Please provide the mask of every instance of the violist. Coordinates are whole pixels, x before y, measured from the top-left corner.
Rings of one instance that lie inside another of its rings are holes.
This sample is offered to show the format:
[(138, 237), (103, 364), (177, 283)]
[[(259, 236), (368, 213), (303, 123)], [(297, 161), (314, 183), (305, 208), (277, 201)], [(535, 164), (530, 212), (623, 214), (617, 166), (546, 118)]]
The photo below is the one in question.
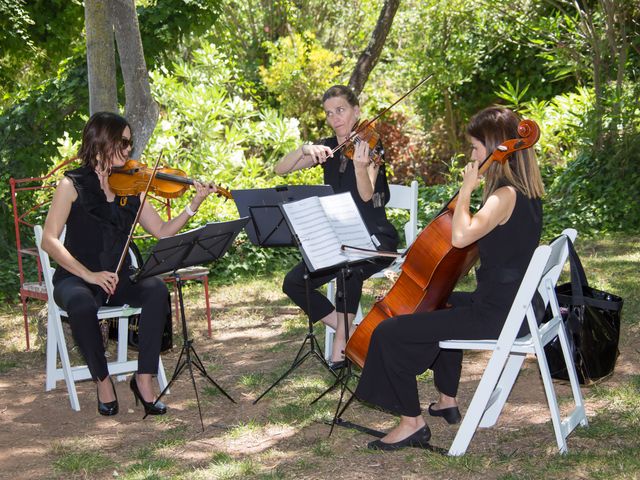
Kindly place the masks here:
[[(305, 144), (284, 156), (275, 167), (275, 172), (281, 176), (298, 170), (320, 166), (323, 170), (325, 184), (331, 185), (335, 193), (350, 192), (378, 250), (395, 251), (399, 241), (397, 232), (386, 216), (385, 205), (389, 200), (389, 188), (384, 164), (377, 165), (369, 160), (369, 145), (364, 141), (357, 143), (352, 161), (341, 150), (332, 155), (332, 150), (347, 139), (351, 134), (360, 117), (359, 100), (348, 86), (337, 85), (327, 89), (322, 98), (327, 123), (334, 132), (334, 136), (322, 139), (313, 144)], [(343, 316), (345, 308), (341, 300), (346, 293), (346, 309), (349, 325), (353, 322), (360, 300), (364, 280), (387, 266), (391, 260), (379, 258), (353, 267), (344, 284), (336, 269), (311, 276), (309, 283), (311, 291), (309, 304), (307, 304), (304, 262), (300, 262), (285, 276), (282, 290), (315, 322), (320, 321), (336, 330), (330, 364), (334, 370), (344, 367), (344, 348), (346, 343)], [(336, 307), (316, 289), (337, 277)]]

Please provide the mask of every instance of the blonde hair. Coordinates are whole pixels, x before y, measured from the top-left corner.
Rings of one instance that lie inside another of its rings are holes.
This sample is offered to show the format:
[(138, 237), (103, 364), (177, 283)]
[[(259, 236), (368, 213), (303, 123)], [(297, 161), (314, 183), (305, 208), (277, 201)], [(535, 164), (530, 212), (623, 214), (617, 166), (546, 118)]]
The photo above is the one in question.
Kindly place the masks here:
[[(529, 198), (540, 198), (544, 193), (544, 187), (533, 148), (514, 152), (504, 163), (494, 162), (485, 173), (485, 185), (483, 195), (483, 200), (487, 199), (496, 189), (506, 185), (510, 185)], [(477, 139), (484, 145), (488, 153), (493, 151), (503, 142), (510, 139), (519, 137), (517, 130), (520, 119), (513, 111), (500, 107), (489, 107), (474, 115), (467, 126), (467, 135)]]

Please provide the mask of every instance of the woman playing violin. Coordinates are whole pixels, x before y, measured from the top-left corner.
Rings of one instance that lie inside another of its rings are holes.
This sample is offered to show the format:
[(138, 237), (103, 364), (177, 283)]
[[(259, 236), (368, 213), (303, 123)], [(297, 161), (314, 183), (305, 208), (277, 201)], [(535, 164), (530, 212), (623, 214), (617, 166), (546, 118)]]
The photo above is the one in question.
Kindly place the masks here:
[[(112, 305), (127, 304), (134, 307), (142, 307), (139, 326), (139, 355), (138, 370), (131, 380), (130, 386), (137, 401), (141, 400), (147, 414), (164, 414), (167, 408), (160, 402), (154, 403), (155, 396), (151, 376), (157, 373), (162, 334), (169, 310), (168, 290), (159, 278), (147, 278), (134, 284), (129, 280), (130, 270), (128, 261), (119, 274), (115, 272), (141, 201), (140, 195), (118, 197), (112, 192), (108, 180), (112, 167), (123, 166), (132, 148), (131, 128), (125, 118), (113, 113), (102, 112), (92, 115), (83, 130), (82, 143), (78, 154), (83, 166), (67, 172), (56, 189), (43, 231), (42, 247), (58, 264), (54, 277), (54, 299), (59, 306), (67, 311), (73, 335), (97, 385), (98, 410), (101, 415), (114, 415), (119, 412), (115, 389), (109, 375), (97, 315), (98, 308), (105, 304), (108, 294)], [(216, 191), (216, 185), (205, 185), (195, 182), (196, 193), (187, 209), (168, 221), (163, 221), (156, 211), (148, 202), (144, 202), (139, 219), (143, 228), (157, 238), (174, 235), (183, 227), (209, 194)], [(59, 239), (66, 226), (64, 243)]]
[[(275, 172), (281, 176), (294, 171), (320, 165), (324, 171), (324, 183), (332, 186), (335, 193), (350, 192), (377, 247), (382, 250), (395, 251), (398, 243), (398, 235), (392, 224), (387, 220), (384, 206), (389, 201), (389, 191), (384, 164), (370, 162), (368, 142), (364, 141), (357, 142), (352, 160), (343, 154), (343, 149), (332, 155), (332, 150), (351, 136), (360, 114), (359, 102), (354, 93), (347, 86), (337, 85), (325, 91), (322, 101), (328, 124), (336, 135), (312, 145), (304, 145), (284, 156), (275, 167)], [(356, 314), (361, 295), (363, 281), (389, 264), (389, 259), (369, 262), (353, 268), (344, 285), (337, 271), (311, 276), (309, 283), (312, 290), (308, 305), (304, 278), (305, 267), (302, 261), (286, 275), (282, 289), (314, 322), (321, 321), (336, 330), (330, 365), (335, 369), (342, 367), (344, 358), (343, 351), (346, 344), (343, 317), (345, 304), (340, 300), (346, 291), (346, 307), (350, 326)], [(337, 277), (336, 307), (323, 295), (315, 289)]]
[[(398, 316), (382, 321), (373, 332), (364, 368), (355, 394), (359, 399), (379, 406), (400, 416), (400, 423), (383, 438), (367, 445), (370, 449), (393, 450), (408, 446), (425, 447), (432, 435), (421, 414), (416, 377), (427, 369), (433, 369), (435, 385), (439, 392), (439, 400), (428, 407), (429, 416), (442, 417), (450, 424), (459, 422), (461, 417), (456, 400), (463, 354), (458, 350), (440, 350), (438, 342), (449, 338), (466, 339), (498, 338), (526, 269), (540, 238), (542, 223), (541, 195), (545, 192), (532, 148), (515, 152), (503, 165), (496, 161), (487, 169), (482, 206), (474, 216), (469, 212), (471, 193), (479, 186), (478, 164), (503, 141), (518, 137), (519, 118), (509, 109), (490, 107), (476, 114), (470, 121), (467, 131), (472, 147), (471, 162), (465, 167), (461, 186), (452, 221), (452, 245), (460, 249), (477, 241), (479, 247), (481, 266), (476, 272), (477, 286), (473, 293), (454, 292), (448, 301), (452, 308), (430, 312)], [(522, 330), (519, 335), (529, 333)]]

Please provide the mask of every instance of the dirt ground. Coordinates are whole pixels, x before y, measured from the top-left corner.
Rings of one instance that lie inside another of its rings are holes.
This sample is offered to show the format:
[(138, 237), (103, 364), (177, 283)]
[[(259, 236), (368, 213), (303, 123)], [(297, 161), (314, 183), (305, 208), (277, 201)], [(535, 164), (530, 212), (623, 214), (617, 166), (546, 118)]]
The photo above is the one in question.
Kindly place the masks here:
[[(331, 377), (314, 358), (309, 359), (285, 382), (256, 405), (251, 402), (271, 383), (274, 371), (283, 371), (292, 361), (304, 337), (304, 326), (296, 308), (285, 306), (267, 306), (274, 298), (259, 295), (251, 300), (230, 297), (224, 288), (212, 294), (215, 315), (213, 338), (206, 337), (206, 321), (201, 308), (194, 306), (192, 294), (187, 312), (195, 346), (211, 376), (238, 402), (233, 404), (223, 396), (207, 394), (212, 388), (197, 375), (204, 425), (202, 432), (190, 376), (184, 371), (166, 398), (170, 413), (162, 417), (142, 419), (143, 410), (137, 407), (126, 382), (116, 384), (121, 413), (111, 418), (97, 415), (95, 387), (91, 382), (77, 383), (81, 412), (71, 410), (64, 382), (48, 393), (44, 391), (44, 356), (41, 351), (2, 353), (2, 358), (15, 364), (0, 376), (0, 477), (10, 479), (69, 478), (69, 474), (59, 471), (54, 463), (66, 449), (96, 449), (115, 462), (116, 466), (97, 473), (70, 475), (75, 478), (117, 478), (134, 460), (133, 454), (146, 446), (164, 445), (161, 452), (186, 473), (210, 464), (213, 455), (222, 452), (234, 459), (253, 459), (259, 463), (262, 473), (275, 472), (286, 478), (431, 478), (428, 466), (442, 465), (440, 472), (432, 478), (496, 478), (498, 473), (480, 466), (447, 474), (446, 459), (427, 462), (412, 449), (392, 454), (370, 454), (364, 448), (372, 436), (344, 428), (336, 428), (330, 438), (328, 425), (318, 420), (330, 418), (337, 401), (337, 394), (330, 394), (314, 420), (305, 400), (320, 393)], [(532, 359), (528, 359), (496, 428), (478, 431), (468, 452), (482, 454), (491, 453), (490, 459), (531, 451), (534, 455), (554, 452), (555, 444), (541, 381)], [(605, 382), (610, 385), (620, 384), (639, 372), (640, 341), (636, 333), (623, 332), (620, 356), (615, 374)], [(466, 354), (459, 397), (464, 414), (488, 358), (486, 354)], [(395, 424), (395, 418), (355, 403), (344, 415), (344, 419), (384, 431)], [(456, 426), (449, 426), (442, 419), (427, 419), (433, 432), (432, 444), (447, 449), (456, 433)], [(174, 349), (162, 355), (168, 377), (173, 373), (182, 342), (174, 325)], [(22, 342), (21, 313), (18, 306), (2, 319), (2, 324), (13, 324), (15, 342)], [(422, 403), (425, 408), (435, 397), (432, 380), (420, 381)], [(571, 437), (569, 449), (587, 448), (591, 438)], [(557, 391), (564, 400), (571, 394), (568, 387), (560, 384)], [(587, 402), (588, 415), (592, 416), (601, 405)], [(287, 407), (297, 411), (297, 419), (287, 421)], [(257, 374), (265, 377), (254, 385), (249, 380)], [(286, 325), (297, 323), (297, 330), (286, 332)], [(502, 474), (509, 472), (507, 467), (501, 467)], [(170, 442), (173, 434), (179, 441)]]

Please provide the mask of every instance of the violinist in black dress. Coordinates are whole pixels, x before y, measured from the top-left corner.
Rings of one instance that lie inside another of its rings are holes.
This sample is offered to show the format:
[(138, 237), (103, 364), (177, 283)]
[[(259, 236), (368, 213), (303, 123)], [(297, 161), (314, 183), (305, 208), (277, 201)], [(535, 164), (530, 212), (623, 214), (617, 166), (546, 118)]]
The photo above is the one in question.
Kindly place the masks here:
[[(324, 172), (324, 183), (332, 186), (335, 193), (350, 192), (376, 247), (380, 250), (395, 251), (399, 241), (397, 231), (386, 218), (385, 205), (389, 200), (389, 189), (384, 164), (378, 165), (370, 161), (368, 142), (359, 142), (356, 146), (353, 161), (344, 155), (341, 150), (332, 155), (331, 151), (351, 135), (360, 115), (359, 101), (349, 87), (336, 84), (323, 94), (323, 106), (328, 124), (336, 135), (312, 145), (304, 145), (284, 156), (275, 167), (275, 172), (281, 176), (297, 170), (321, 165)], [(304, 279), (305, 266), (302, 261), (286, 275), (282, 289), (314, 322), (321, 321), (336, 331), (330, 365), (334, 368), (340, 368), (344, 362), (344, 348), (346, 344), (343, 317), (345, 309), (341, 300), (346, 290), (346, 308), (350, 326), (355, 318), (360, 299), (364, 280), (389, 265), (390, 259), (378, 259), (355, 266), (344, 283), (336, 270), (310, 276), (310, 301), (308, 306)], [(316, 289), (337, 277), (336, 307)]]
[(532, 148), (514, 153), (504, 165), (495, 161), (486, 172), (482, 207), (473, 215), (469, 212), (471, 192), (479, 185), (478, 164), (501, 143), (508, 139), (517, 138), (518, 116), (508, 109), (492, 107), (475, 114), (466, 129), (472, 146), (471, 162), (464, 169), (462, 184), (452, 222), (452, 246), (460, 248), (478, 242), (481, 265), (476, 272), (477, 288), (473, 293), (454, 293), (447, 302), (453, 306), (443, 310), (392, 317), (381, 322), (373, 332), (365, 364), (355, 393), (358, 399), (378, 406), (400, 416), (400, 423), (383, 438), (367, 445), (370, 449), (393, 450), (407, 446), (424, 447), (432, 435), (422, 415), (418, 394), (416, 376), (428, 369), (433, 369), (435, 385), (439, 392), (439, 400), (428, 407), (430, 416), (442, 417), (449, 423), (457, 423), (461, 418), (456, 399), (462, 365), (462, 352), (458, 350), (443, 350), (438, 347), (441, 340), (498, 338), (527, 267), (540, 238), (542, 225), (541, 197), (544, 189)]
[[(169, 309), (167, 288), (159, 278), (146, 278), (134, 284), (129, 279), (129, 262), (125, 263), (119, 274), (115, 272), (137, 212), (141, 204), (140, 195), (117, 197), (109, 186), (108, 178), (112, 167), (124, 166), (132, 147), (131, 128), (124, 118), (114, 113), (100, 112), (91, 116), (84, 129), (78, 157), (82, 160), (82, 166), (66, 173), (57, 187), (44, 225), (42, 247), (58, 265), (53, 280), (55, 302), (67, 312), (74, 338), (97, 385), (98, 410), (101, 415), (114, 415), (118, 413), (118, 400), (109, 374), (96, 311), (106, 302), (108, 294), (112, 305), (128, 304), (133, 307), (142, 307), (139, 325), (139, 350), (138, 371), (131, 379), (130, 386), (136, 399), (142, 401), (146, 414), (164, 414), (167, 408), (160, 402), (154, 403), (155, 396), (151, 377), (157, 373), (162, 334)], [(205, 185), (195, 182), (196, 194), (185, 210), (168, 221), (163, 221), (154, 208), (146, 201), (143, 205), (139, 220), (142, 227), (157, 238), (172, 236), (183, 227), (209, 194), (216, 191), (216, 185)], [(59, 239), (66, 225), (64, 243)]]

